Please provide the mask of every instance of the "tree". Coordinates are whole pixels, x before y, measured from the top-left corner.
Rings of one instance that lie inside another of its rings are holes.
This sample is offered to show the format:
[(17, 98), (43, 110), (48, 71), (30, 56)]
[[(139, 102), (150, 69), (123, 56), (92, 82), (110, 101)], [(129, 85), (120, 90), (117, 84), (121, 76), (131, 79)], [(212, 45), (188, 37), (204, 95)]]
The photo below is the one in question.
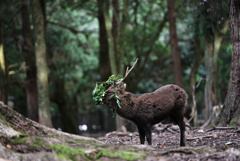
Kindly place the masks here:
[[(99, 27), (100, 37), (99, 39), (100, 45), (100, 62), (101, 64), (101, 60), (107, 61), (109, 59), (110, 70), (111, 68), (110, 74), (118, 75), (119, 74), (124, 74), (122, 73), (118, 73), (124, 70), (120, 69), (124, 65), (119, 63), (123, 63), (123, 53), (124, 53), (123, 49), (119, 49), (118, 46), (119, 46), (123, 47), (124, 41), (123, 42), (124, 36), (124, 30), (125, 26), (123, 24), (121, 27), (121, 40), (120, 38), (121, 45), (118, 44), (118, 34), (120, 29), (119, 28), (119, 4), (118, 0), (114, 0), (112, 3), (113, 8), (112, 11), (113, 15), (112, 20), (112, 24), (109, 12), (109, 8), (110, 6), (109, 1), (103, 1), (99, 0), (98, 3), (99, 13), (98, 17), (99, 21)], [(125, 124), (123, 119), (118, 116), (116, 116), (116, 126), (117, 130), (123, 129), (124, 132), (126, 128), (124, 124)], [(101, 52), (103, 50), (107, 51), (108, 55), (104, 55), (107, 54)], [(102, 35), (102, 33), (104, 33), (107, 35)], [(117, 54), (120, 53), (119, 50), (121, 50), (121, 54)], [(126, 14), (126, 11), (122, 13)], [(122, 61), (117, 61), (118, 59)], [(126, 4), (123, 6), (126, 7)]]
[(240, 117), (239, 119), (240, 111), (240, 81), (240, 65), (239, 67), (240, 61), (239, 57), (240, 55), (240, 25), (239, 27), (240, 19), (240, 4), (238, 0), (230, 0), (229, 7), (229, 19), (231, 36), (232, 50), (232, 55), (231, 70), (229, 83), (227, 95), (225, 99), (223, 108), (222, 109), (220, 114), (215, 123), (222, 126), (226, 126), (226, 125), (230, 124), (230, 126), (239, 126), (240, 122)]
[(48, 89), (48, 73), (47, 60), (46, 56), (47, 54), (45, 40), (45, 23), (44, 12), (43, 6), (40, 2), (40, 0), (35, 0), (37, 1), (31, 1), (32, 5), (33, 25), (34, 27), (35, 45), (36, 65), (37, 69), (37, 76), (38, 92), (39, 112), (39, 122), (45, 125), (50, 127), (52, 126), (50, 110), (49, 90)]
[(204, 56), (203, 43), (201, 37), (201, 26), (198, 18), (196, 18), (200, 16), (196, 15), (194, 19), (194, 31), (193, 45), (195, 58), (193, 64), (191, 68), (190, 77), (190, 83), (188, 92), (189, 94), (188, 102), (189, 104), (193, 103), (192, 100), (193, 85), (194, 87), (196, 84), (196, 77), (198, 73), (199, 66), (201, 65)]
[[(65, 88), (65, 82), (64, 78), (59, 78), (57, 79), (52, 77), (54, 92), (52, 100), (57, 104), (59, 111), (61, 115), (62, 129), (65, 133), (66, 132), (74, 134), (79, 134), (78, 123), (75, 119), (76, 119), (74, 115), (73, 105), (72, 105), (69, 97), (67, 92)], [(61, 93), (60, 95), (58, 94)]]
[(118, 53), (117, 58), (119, 61), (119, 66), (118, 64), (119, 70), (119, 72), (122, 76), (124, 73), (124, 63), (123, 59), (124, 61), (125, 45), (125, 37), (126, 27), (128, 20), (128, 12), (127, 14), (128, 8), (128, 0), (123, 0), (123, 7), (121, 17), (120, 30), (118, 44), (117, 50), (118, 48), (119, 54)]
[(175, 5), (174, 0), (168, 0), (168, 14), (169, 26), (170, 40), (171, 48), (171, 52), (173, 63), (174, 78), (175, 82), (178, 86), (183, 87), (182, 72), (181, 65), (181, 61), (179, 52), (178, 47), (178, 40), (176, 28), (176, 20), (175, 9)]
[[(220, 104), (218, 97), (218, 61), (220, 48), (224, 33), (227, 31), (228, 27), (228, 22), (227, 18), (225, 18), (226, 14), (227, 13), (223, 10), (221, 14), (217, 16), (216, 11), (220, 10), (214, 6), (216, 6), (220, 7), (220, 4), (225, 7), (226, 3), (227, 2), (212, 2), (208, 1), (210, 2), (203, 2), (200, 6), (200, 11), (202, 12), (204, 16), (201, 15), (201, 27), (203, 31), (204, 39), (203, 37), (204, 47), (205, 64), (206, 78), (206, 82), (204, 91), (205, 109), (205, 119), (207, 122), (203, 125), (206, 126), (212, 122), (212, 107)], [(222, 19), (223, 16), (225, 19)], [(211, 14), (208, 13), (210, 12)]]
[[(0, 20), (0, 74), (1, 78), (0, 83), (1, 81), (0, 89), (1, 87), (0, 92), (0, 100), (4, 102), (5, 103), (7, 103), (8, 99), (8, 69), (5, 57), (4, 50), (3, 40), (2, 31), (3, 33), (2, 26), (2, 17), (3, 15), (1, 11)], [(1, 4), (1, 0), (0, 3), (0, 8), (2, 7)]]
[(29, 118), (37, 122), (39, 121), (38, 112), (38, 102), (37, 83), (36, 63), (35, 57), (33, 41), (32, 36), (30, 17), (29, 8), (29, 1), (27, 0), (22, 0), (22, 22), (23, 28), (22, 26), (23, 42), (22, 48), (24, 55), (25, 53), (25, 60), (27, 68), (26, 71), (26, 83), (27, 103), (27, 112), (28, 118)]
[(99, 0), (97, 1), (98, 9), (98, 13), (99, 31), (99, 63), (101, 79), (102, 81), (106, 81), (111, 74), (110, 60), (109, 57), (109, 48), (108, 37), (105, 22), (104, 9), (105, 1), (103, 0)]

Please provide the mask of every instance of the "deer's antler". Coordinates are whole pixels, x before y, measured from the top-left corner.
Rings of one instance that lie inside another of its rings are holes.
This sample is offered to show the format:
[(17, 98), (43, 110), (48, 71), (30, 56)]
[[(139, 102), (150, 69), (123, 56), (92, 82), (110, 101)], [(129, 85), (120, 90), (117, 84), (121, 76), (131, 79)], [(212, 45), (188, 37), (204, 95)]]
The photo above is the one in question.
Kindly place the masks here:
[(115, 84), (118, 84), (124, 80), (125, 80), (128, 75), (132, 70), (136, 64), (138, 60), (138, 58), (137, 58), (133, 65), (130, 69), (129, 71), (129, 67), (127, 67), (126, 72), (124, 78), (123, 78)]

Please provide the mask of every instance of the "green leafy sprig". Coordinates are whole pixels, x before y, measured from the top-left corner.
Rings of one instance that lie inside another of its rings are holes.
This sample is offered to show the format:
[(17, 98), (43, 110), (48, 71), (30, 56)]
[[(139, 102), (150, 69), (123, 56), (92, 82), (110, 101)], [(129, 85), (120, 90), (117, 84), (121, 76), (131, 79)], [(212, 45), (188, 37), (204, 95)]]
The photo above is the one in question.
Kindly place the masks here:
[[(99, 103), (103, 101), (106, 93), (107, 88), (111, 86), (112, 85), (114, 85), (114, 83), (119, 81), (124, 77), (122, 76), (117, 76), (113, 75), (109, 77), (109, 79), (105, 82), (96, 83), (96, 85), (92, 93), (93, 99), (96, 105), (100, 104)], [(121, 108), (119, 99), (118, 95), (114, 92), (115, 93), (111, 96), (115, 99), (117, 104), (119, 108)], [(116, 113), (112, 107), (111, 110), (113, 113), (113, 118), (116, 114)]]

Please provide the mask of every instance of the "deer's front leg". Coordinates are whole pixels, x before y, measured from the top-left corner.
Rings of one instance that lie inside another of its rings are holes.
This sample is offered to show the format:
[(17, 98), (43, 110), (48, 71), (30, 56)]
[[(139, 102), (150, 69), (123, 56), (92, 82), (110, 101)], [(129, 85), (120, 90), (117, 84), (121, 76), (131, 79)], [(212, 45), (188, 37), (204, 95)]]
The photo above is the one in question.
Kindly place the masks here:
[(139, 126), (137, 126), (140, 138), (140, 143), (143, 144), (144, 144), (145, 140), (145, 133), (143, 127)]

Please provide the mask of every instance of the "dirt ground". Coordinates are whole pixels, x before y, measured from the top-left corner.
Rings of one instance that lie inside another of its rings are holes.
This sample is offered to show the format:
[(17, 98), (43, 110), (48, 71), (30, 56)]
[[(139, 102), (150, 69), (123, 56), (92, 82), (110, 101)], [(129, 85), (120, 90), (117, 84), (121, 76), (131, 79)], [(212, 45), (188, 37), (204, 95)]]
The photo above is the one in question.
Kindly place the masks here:
[[(223, 160), (227, 160), (231, 161), (240, 160), (240, 132), (237, 128), (215, 127), (207, 129), (193, 128), (187, 127), (185, 132), (186, 138), (186, 147), (182, 148), (179, 147), (179, 143), (180, 135), (178, 127), (175, 125), (168, 124), (168, 125), (159, 124), (153, 128), (152, 137), (152, 141), (153, 145), (148, 147), (153, 149), (153, 156), (154, 156), (151, 160)], [(132, 145), (138, 145), (140, 144), (138, 132), (130, 133), (112, 132), (107, 134), (103, 137), (97, 139), (107, 144)], [(145, 142), (145, 146), (148, 146), (146, 140)]]

